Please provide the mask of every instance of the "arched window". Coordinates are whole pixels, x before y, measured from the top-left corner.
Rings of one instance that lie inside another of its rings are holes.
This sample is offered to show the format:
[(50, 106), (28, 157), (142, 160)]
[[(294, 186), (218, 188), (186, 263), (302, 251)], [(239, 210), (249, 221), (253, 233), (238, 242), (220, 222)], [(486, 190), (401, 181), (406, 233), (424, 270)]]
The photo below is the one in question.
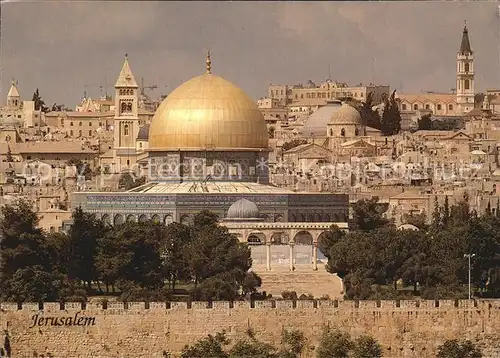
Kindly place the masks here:
[(406, 110), (407, 108), (406, 104), (402, 104), (402, 110)]
[(82, 135), (82, 130), (79, 130), (79, 137), (83, 136)]
[(70, 130), (70, 136), (73, 136), (74, 134), (73, 130)]
[(355, 136), (358, 136), (359, 134), (359, 129), (357, 128), (355, 128)]
[(343, 127), (340, 132), (341, 137), (345, 137), (345, 130)]
[(414, 104), (413, 107), (414, 110), (418, 110), (418, 104)]
[(124, 135), (127, 136), (129, 135), (129, 128), (128, 124), (125, 124), (124, 127)]
[(82, 126), (82, 122), (79, 122), (79, 126), (81, 127)]
[(334, 129), (330, 129), (330, 136), (333, 136), (334, 135), (333, 130)]
[(89, 136), (92, 136), (92, 130), (89, 130)]
[(130, 101), (127, 105), (127, 112), (132, 112), (132, 104)]
[(464, 66), (464, 70), (467, 74), (469, 71), (469, 64), (467, 61)]
[(470, 90), (470, 85), (469, 80), (465, 80), (464, 85), (464, 89), (468, 90), (469, 88)]
[(121, 104), (121, 112), (123, 113), (127, 111), (127, 103), (123, 102)]
[(451, 104), (449, 104), (448, 107), (449, 110), (453, 110), (453, 105)]
[(428, 104), (426, 104), (425, 107), (425, 109), (428, 109), (426, 110), (430, 109), (430, 105)]
[(441, 110), (442, 109), (442, 105), (440, 104), (437, 105), (437, 110)]

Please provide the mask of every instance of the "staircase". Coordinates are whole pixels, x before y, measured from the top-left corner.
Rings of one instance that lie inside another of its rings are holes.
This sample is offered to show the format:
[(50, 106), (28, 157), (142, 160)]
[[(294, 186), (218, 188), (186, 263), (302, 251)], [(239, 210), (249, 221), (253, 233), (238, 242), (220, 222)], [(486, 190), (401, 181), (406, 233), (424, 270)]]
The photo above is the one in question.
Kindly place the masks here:
[(271, 271), (266, 271), (265, 265), (253, 265), (252, 270), (258, 274), (262, 280), (262, 285), (259, 291), (265, 291), (275, 297), (281, 297), (282, 291), (295, 291), (299, 297), (302, 294), (311, 294), (316, 298), (320, 298), (327, 295), (332, 299), (339, 299), (343, 297), (342, 289), (342, 280), (335, 274), (331, 274), (326, 271), (324, 265), (318, 263), (318, 271), (312, 271), (312, 265), (297, 265), (292, 273), (287, 265), (273, 265)]

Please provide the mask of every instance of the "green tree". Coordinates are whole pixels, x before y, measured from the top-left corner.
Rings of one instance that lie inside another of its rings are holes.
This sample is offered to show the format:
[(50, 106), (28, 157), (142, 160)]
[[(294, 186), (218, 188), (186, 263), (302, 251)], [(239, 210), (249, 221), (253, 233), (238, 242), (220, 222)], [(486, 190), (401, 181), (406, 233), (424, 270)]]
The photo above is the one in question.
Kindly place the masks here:
[(352, 229), (355, 230), (369, 231), (387, 225), (392, 222), (383, 216), (384, 211), (384, 207), (378, 203), (379, 199), (378, 197), (373, 197), (370, 199), (363, 199), (356, 202), (353, 206), (353, 212)]
[(289, 352), (292, 353), (293, 357), (299, 357), (303, 352), (306, 345), (306, 338), (303, 332), (298, 330), (289, 330), (285, 329), (282, 333), (282, 343), (285, 347), (285, 352)]
[(175, 286), (178, 281), (186, 279), (189, 275), (186, 248), (191, 240), (191, 235), (190, 228), (182, 224), (173, 222), (166, 227), (162, 242), (160, 243), (161, 247), (162, 267), (163, 275), (169, 283), (172, 290), (175, 290)]
[(113, 285), (117, 283), (120, 289), (129, 288), (133, 286), (143, 289), (158, 289), (162, 287), (162, 261), (160, 255), (160, 244), (165, 234), (165, 225), (149, 221), (147, 222), (127, 222), (114, 228), (98, 241), (98, 247), (95, 265), (98, 271), (99, 275), (103, 279), (105, 283)]
[(92, 281), (97, 280), (98, 276), (95, 265), (97, 250), (97, 245), (99, 240), (106, 235), (108, 229), (103, 221), (96, 219), (94, 214), (85, 212), (79, 207), (75, 209), (72, 215), (73, 222), (68, 232), (69, 246), (68, 274), (70, 278), (85, 282), (90, 290)]
[(120, 189), (129, 190), (145, 184), (146, 180), (147, 179), (143, 176), (139, 178), (134, 179), (134, 178), (129, 171), (128, 173), (128, 171), (121, 174), (119, 180), (119, 187)]
[(354, 340), (352, 348), (352, 353), (351, 358), (377, 358), (382, 357), (382, 349), (379, 343), (371, 336), (363, 335)]
[(362, 104), (358, 109), (360, 113), (363, 123), (364, 124), (369, 127), (379, 129), (380, 131), (381, 125), (381, 119), (377, 110), (373, 110), (373, 93), (369, 92), (366, 97), (364, 102)]
[(396, 90), (394, 91), (389, 98), (386, 99), (383, 113), (381, 121), (381, 130), (382, 134), (386, 136), (398, 134), (401, 129), (401, 116), (399, 110), (397, 101), (395, 97)]
[(353, 345), (349, 335), (336, 329), (331, 329), (325, 328), (320, 339), (319, 344), (316, 351), (316, 357), (319, 358), (349, 358), (349, 353)]
[(84, 163), (81, 159), (71, 158), (67, 163), (68, 166), (75, 166), (75, 167), (77, 171), (77, 175), (85, 176), (85, 180), (91, 180), (92, 178), (92, 171), (87, 163)]
[(432, 125), (433, 123), (431, 118), (431, 114), (425, 114), (418, 119), (418, 130), (432, 130)]
[(481, 358), (482, 354), (480, 350), (469, 340), (464, 341), (452, 340), (448, 340), (438, 347), (437, 358)]
[[(202, 211), (195, 216), (191, 230), (191, 239), (189, 243), (186, 247), (186, 254), (189, 273), (196, 286), (206, 280), (211, 279), (196, 290), (195, 295), (199, 297), (207, 297), (215, 291), (220, 289), (221, 294), (215, 296), (220, 297), (226, 297), (231, 296), (239, 290), (244, 284), (247, 277), (247, 273), (251, 266), (252, 262), (250, 249), (246, 243), (240, 243), (239, 240), (228, 232), (227, 228), (220, 226), (217, 222), (217, 216), (209, 211)], [(247, 285), (245, 289), (250, 289)]]
[(259, 341), (255, 339), (250, 340), (241, 340), (236, 342), (234, 346), (230, 350), (228, 356), (230, 358), (278, 358), (278, 354), (276, 348), (270, 344)]
[(1, 208), (0, 231), (2, 238), (0, 242), (0, 297), (7, 300), (22, 301), (29, 300), (33, 301), (57, 299), (57, 294), (62, 285), (62, 278), (50, 267), (54, 260), (50, 255), (47, 246), (46, 238), (42, 230), (38, 228), (38, 217), (31, 202), (22, 199), (11, 205), (7, 205)]
[(218, 358), (229, 358), (228, 354), (224, 350), (224, 346), (228, 345), (229, 341), (226, 336), (224, 331), (220, 333), (218, 333), (214, 336), (209, 334), (206, 338), (200, 340), (191, 346), (187, 345), (184, 348), (181, 353), (181, 358), (199, 358), (203, 357)]
[(32, 102), (33, 100), (35, 106), (35, 110), (40, 110), (44, 113), (48, 112), (48, 108), (40, 95), (39, 90), (38, 88), (37, 88), (34, 93), (32, 98)]

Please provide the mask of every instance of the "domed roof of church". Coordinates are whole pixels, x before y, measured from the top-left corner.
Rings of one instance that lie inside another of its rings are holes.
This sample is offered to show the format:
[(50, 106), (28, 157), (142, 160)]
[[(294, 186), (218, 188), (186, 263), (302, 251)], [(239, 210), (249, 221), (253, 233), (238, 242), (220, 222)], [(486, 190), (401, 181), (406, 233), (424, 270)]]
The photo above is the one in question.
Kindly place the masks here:
[(235, 150), (244, 150), (259, 151), (268, 149), (268, 133), (266, 124), (263, 116), (256, 104), (244, 91), (230, 82), (211, 73), (211, 61), (208, 55), (207, 60), (207, 72), (184, 83), (178, 87), (165, 98), (157, 110), (152, 120), (149, 135), (149, 150), (158, 151), (167, 150), (198, 150), (202, 149)]
[(327, 137), (327, 126), (330, 122), (332, 115), (341, 108), (341, 102), (338, 100), (329, 100), (326, 104), (315, 111), (309, 116), (300, 132), (303, 136), (310, 137)]
[(361, 125), (361, 116), (358, 110), (348, 104), (344, 102), (339, 110), (333, 113), (330, 120), (330, 124), (341, 125)]
[(242, 198), (232, 204), (228, 210), (226, 217), (228, 219), (256, 219), (260, 218), (260, 212), (256, 204), (246, 199)]

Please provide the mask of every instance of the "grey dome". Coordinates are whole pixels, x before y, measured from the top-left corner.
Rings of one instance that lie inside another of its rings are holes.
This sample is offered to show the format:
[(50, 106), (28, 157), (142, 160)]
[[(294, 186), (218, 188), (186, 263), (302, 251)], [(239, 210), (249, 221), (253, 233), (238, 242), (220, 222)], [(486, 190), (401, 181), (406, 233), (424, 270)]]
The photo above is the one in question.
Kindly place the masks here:
[(361, 116), (358, 110), (346, 103), (343, 103), (340, 109), (332, 114), (330, 124), (347, 125), (357, 125), (361, 124)]
[(229, 219), (255, 219), (260, 217), (260, 213), (258, 208), (256, 204), (246, 199), (242, 198), (232, 204), (228, 210), (226, 218)]
[(341, 108), (341, 102), (337, 100), (329, 100), (326, 105), (322, 106), (311, 114), (306, 121), (301, 131), (301, 135), (309, 137), (327, 137), (327, 125), (329, 124), (333, 114)]

